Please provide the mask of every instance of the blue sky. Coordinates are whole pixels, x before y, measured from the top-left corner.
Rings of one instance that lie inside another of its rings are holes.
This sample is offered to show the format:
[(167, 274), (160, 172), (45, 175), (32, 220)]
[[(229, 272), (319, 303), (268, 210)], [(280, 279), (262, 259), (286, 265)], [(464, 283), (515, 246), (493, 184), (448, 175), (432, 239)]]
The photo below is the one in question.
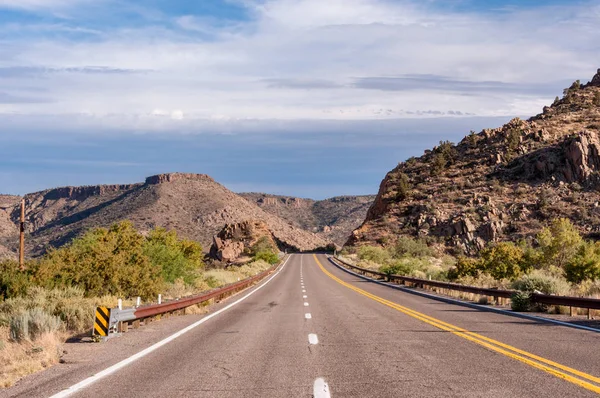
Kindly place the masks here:
[(512, 117), (534, 115), (575, 79), (589, 80), (600, 64), (600, 5), (599, 1), (339, 0), (146, 0), (0, 0), (0, 192), (21, 194), (55, 186), (142, 181), (149, 174), (172, 171), (207, 173), (235, 191), (260, 191), (318, 198), (344, 194), (375, 193), (383, 176), (400, 161), (422, 152), (442, 139), (459, 140), (471, 130), (498, 126)]

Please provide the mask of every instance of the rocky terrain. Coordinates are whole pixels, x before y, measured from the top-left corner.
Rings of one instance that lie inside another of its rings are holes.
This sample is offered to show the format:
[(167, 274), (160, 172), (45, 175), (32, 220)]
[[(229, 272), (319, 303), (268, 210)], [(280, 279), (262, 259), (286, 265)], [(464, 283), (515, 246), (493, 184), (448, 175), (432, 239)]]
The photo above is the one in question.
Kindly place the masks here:
[[(29, 256), (42, 254), (52, 246), (60, 246), (90, 228), (109, 225), (123, 219), (131, 220), (139, 230), (146, 231), (158, 226), (176, 230), (181, 236), (199, 241), (207, 251), (210, 247), (213, 237), (221, 231), (225, 224), (238, 223), (249, 220), (261, 220), (267, 225), (273, 236), (288, 247), (300, 250), (308, 250), (327, 245), (326, 241), (311, 233), (294, 226), (230, 191), (206, 175), (173, 173), (148, 177), (144, 183), (124, 185), (107, 185), (80, 187), (68, 187), (51, 189), (26, 195), (26, 249)], [(0, 201), (0, 245), (16, 253), (19, 211), (18, 207), (19, 197), (1, 196)]]
[(335, 243), (339, 246), (343, 245), (350, 235), (352, 231), (364, 221), (367, 211), (375, 199), (375, 195), (355, 196), (340, 196), (318, 201), (310, 199), (265, 194), (261, 193), (242, 193), (241, 196), (254, 203), (266, 211), (290, 222), (295, 226), (314, 233), (329, 242)]
[(259, 240), (264, 239), (267, 245), (274, 250), (283, 250), (287, 249), (285, 243), (279, 242), (277, 238), (271, 232), (267, 224), (259, 220), (248, 220), (240, 223), (228, 224), (213, 238), (213, 243), (210, 250), (210, 257), (217, 260), (227, 262), (239, 261), (245, 262), (244, 256)]
[(373, 244), (385, 246), (393, 244), (398, 235), (404, 234), (425, 238), (455, 252), (474, 254), (489, 242), (504, 240), (531, 239), (551, 218), (568, 217), (589, 238), (600, 238), (600, 69), (591, 81), (583, 86), (578, 80), (540, 114), (526, 120), (514, 119), (502, 127), (469, 134), (458, 145), (443, 141), (432, 150), (427, 150), (423, 156), (402, 162), (385, 176), (375, 201), (362, 225), (354, 231), (347, 245)]

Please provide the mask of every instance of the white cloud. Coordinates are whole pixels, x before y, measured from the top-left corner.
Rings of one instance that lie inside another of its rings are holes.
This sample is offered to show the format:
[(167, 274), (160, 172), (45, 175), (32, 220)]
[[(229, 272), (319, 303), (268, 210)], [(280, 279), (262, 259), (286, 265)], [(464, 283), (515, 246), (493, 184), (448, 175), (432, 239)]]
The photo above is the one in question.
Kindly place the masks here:
[(60, 9), (67, 8), (79, 5), (85, 3), (89, 3), (95, 0), (0, 0), (0, 8), (5, 8), (24, 9), (29, 10), (52, 9)]
[[(516, 10), (498, 17), (490, 14), (461, 14), (437, 11), (415, 2), (395, 2), (380, 0), (270, 0), (246, 2), (254, 19), (234, 24), (220, 24), (201, 16), (179, 16), (170, 21), (178, 28), (162, 27), (153, 22), (144, 27), (114, 29), (104, 32), (94, 41), (78, 41), (56, 38), (0, 39), (0, 67), (12, 68), (13, 76), (4, 76), (0, 68), (0, 83), (6, 98), (30, 98), (33, 87), (44, 101), (0, 105), (0, 115), (64, 115), (65, 123), (75, 123), (73, 116), (85, 113), (101, 124), (135, 129), (168, 130), (174, 126), (200, 129), (205, 120), (222, 125), (263, 120), (369, 120), (447, 116), (451, 110), (457, 115), (501, 116), (535, 114), (561, 90), (568, 80), (589, 78), (600, 64), (596, 43), (600, 42), (600, 8), (574, 6), (537, 8), (535, 12)], [(86, 0), (0, 1), (0, 6), (42, 7), (41, 3), (68, 6)], [(19, 77), (14, 74), (22, 66), (47, 68), (45, 73)], [(404, 82), (394, 90), (384, 89), (373, 82), (387, 84), (391, 79)], [(109, 73), (85, 73), (100, 66)], [(405, 90), (408, 79), (413, 83)]]

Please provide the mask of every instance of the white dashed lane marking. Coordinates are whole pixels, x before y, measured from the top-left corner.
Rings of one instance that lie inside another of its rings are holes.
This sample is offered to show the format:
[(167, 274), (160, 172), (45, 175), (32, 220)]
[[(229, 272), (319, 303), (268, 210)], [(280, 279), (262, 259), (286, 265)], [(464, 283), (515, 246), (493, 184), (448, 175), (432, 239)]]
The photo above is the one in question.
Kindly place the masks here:
[(311, 319), (312, 317), (311, 313), (306, 313), (305, 316), (306, 319)]
[(316, 398), (330, 398), (331, 396), (327, 382), (322, 378), (317, 378), (314, 383), (313, 390), (313, 397)]
[(311, 345), (315, 345), (318, 344), (319, 341), (317, 335), (313, 333), (312, 333), (308, 335), (308, 340)]

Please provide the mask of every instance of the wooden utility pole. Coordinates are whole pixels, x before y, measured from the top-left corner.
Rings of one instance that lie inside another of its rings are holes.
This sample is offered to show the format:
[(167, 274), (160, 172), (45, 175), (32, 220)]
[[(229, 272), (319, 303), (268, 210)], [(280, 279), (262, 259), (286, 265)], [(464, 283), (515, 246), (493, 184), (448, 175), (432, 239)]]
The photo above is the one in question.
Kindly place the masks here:
[(25, 271), (24, 256), (24, 243), (25, 221), (25, 199), (22, 199), (21, 203), (20, 224), (20, 239), (19, 262), (19, 267), (21, 271)]

